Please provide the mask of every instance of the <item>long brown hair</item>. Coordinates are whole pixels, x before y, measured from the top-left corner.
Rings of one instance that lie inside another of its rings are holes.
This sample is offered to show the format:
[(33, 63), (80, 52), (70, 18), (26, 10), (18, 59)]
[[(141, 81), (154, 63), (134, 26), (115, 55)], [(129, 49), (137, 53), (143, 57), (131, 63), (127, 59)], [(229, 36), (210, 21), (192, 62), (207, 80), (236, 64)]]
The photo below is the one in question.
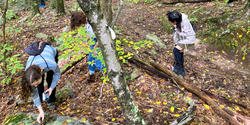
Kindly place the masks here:
[(42, 76), (42, 72), (39, 66), (35, 65), (31, 65), (25, 72), (22, 77), (21, 88), (22, 89), (21, 92), (21, 97), (26, 103), (28, 99), (32, 92), (32, 88), (31, 83), (33, 83), (35, 81), (39, 80)]
[(73, 28), (73, 30), (78, 27), (82, 25), (80, 24), (85, 24), (83, 25), (87, 24), (87, 18), (83, 12), (78, 11), (75, 11), (71, 12), (70, 26), (72, 30)]

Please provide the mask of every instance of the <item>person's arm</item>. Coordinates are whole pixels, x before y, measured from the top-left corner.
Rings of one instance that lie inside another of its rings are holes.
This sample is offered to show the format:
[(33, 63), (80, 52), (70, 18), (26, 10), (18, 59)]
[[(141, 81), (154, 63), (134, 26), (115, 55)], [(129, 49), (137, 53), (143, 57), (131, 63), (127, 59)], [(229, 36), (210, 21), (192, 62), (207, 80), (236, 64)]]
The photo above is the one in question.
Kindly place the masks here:
[(37, 118), (37, 122), (40, 123), (44, 120), (44, 112), (41, 105), (37, 107), (39, 112), (39, 114)]
[(32, 92), (33, 90), (32, 97), (33, 101), (35, 106), (38, 108), (39, 114), (37, 118), (37, 122), (40, 123), (41, 123), (41, 118), (43, 122), (44, 116), (44, 112), (42, 108), (40, 99), (39, 95), (38, 90), (36, 87), (32, 87)]

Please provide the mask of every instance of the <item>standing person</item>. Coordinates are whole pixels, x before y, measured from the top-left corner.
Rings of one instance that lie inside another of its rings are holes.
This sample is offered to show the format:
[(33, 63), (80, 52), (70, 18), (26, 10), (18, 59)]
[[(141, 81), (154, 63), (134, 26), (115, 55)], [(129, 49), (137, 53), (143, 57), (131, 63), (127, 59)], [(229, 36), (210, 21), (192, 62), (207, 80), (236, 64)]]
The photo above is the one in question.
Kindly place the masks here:
[(95, 81), (95, 69), (97, 68), (99, 70), (103, 70), (103, 68), (105, 68), (104, 64), (102, 64), (103, 60), (103, 58), (101, 59), (97, 59), (98, 53), (99, 55), (100, 49), (98, 47), (98, 42), (91, 25), (89, 23), (86, 16), (81, 12), (71, 12), (71, 29), (75, 29), (77, 27), (81, 26), (81, 24), (83, 24), (87, 33), (89, 33), (89, 39), (90, 39), (95, 43), (91, 45), (90, 48), (93, 52), (89, 52), (88, 61), (89, 75), (88, 82), (90, 83)]
[[(23, 75), (21, 87), (22, 89), (22, 98), (26, 101), (28, 100), (29, 96), (32, 96), (34, 104), (38, 109), (39, 113), (38, 117), (37, 118), (37, 122), (41, 123), (43, 121), (44, 117), (44, 112), (41, 105), (42, 102), (45, 101), (44, 97), (49, 96), (48, 102), (49, 104), (49, 108), (52, 110), (56, 108), (55, 102), (56, 98), (55, 96), (57, 83), (60, 78), (61, 73), (57, 63), (58, 63), (58, 54), (57, 50), (48, 43), (46, 42), (40, 42), (38, 41), (28, 46), (24, 51), (30, 55), (26, 64), (25, 72)], [(46, 80), (48, 84), (48, 88), (45, 92), (44, 89), (44, 84), (45, 74), (47, 75)]]
[(173, 68), (172, 66), (172, 71), (176, 73), (178, 75), (185, 76), (184, 63), (184, 49), (190, 48), (194, 46), (194, 43), (196, 39), (196, 35), (190, 22), (188, 19), (188, 16), (182, 13), (180, 13), (176, 11), (167, 12), (168, 20), (173, 24), (175, 33), (174, 31), (173, 39), (175, 46), (173, 50), (175, 62)]
[[(100, 51), (100, 48), (98, 48), (98, 44), (97, 39), (90, 24), (88, 22), (86, 25), (85, 23), (85, 28), (88, 33), (89, 33), (91, 38), (94, 43), (94, 44), (90, 46), (90, 49), (94, 51), (93, 52), (89, 52), (88, 63), (89, 73), (90, 75), (88, 79), (89, 84), (90, 82), (94, 82), (95, 80), (95, 75), (94, 77), (96, 67), (99, 70), (101, 70), (106, 67), (102, 64), (103, 59), (97, 59), (97, 57)], [(94, 49), (96, 49), (97, 48), (96, 52)]]

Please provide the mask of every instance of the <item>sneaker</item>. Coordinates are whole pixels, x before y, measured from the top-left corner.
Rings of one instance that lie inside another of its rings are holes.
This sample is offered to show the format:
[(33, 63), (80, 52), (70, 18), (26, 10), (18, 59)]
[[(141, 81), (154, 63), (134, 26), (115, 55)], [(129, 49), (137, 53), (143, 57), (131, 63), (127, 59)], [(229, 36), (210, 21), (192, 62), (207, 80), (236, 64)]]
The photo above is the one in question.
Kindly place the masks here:
[(51, 110), (55, 110), (56, 108), (56, 106), (54, 102), (50, 102), (52, 103), (49, 103), (49, 109)]
[(175, 74), (180, 75), (183, 77), (185, 76), (185, 73), (184, 68), (179, 67), (179, 68), (172, 67), (172, 70)]

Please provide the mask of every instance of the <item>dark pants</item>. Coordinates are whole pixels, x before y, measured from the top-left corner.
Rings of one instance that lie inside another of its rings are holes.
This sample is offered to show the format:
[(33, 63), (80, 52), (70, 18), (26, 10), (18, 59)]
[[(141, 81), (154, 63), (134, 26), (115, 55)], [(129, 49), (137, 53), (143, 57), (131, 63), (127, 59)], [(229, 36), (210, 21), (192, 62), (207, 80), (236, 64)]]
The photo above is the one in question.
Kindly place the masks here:
[(41, 0), (41, 5), (45, 5), (45, 0)]
[(173, 49), (173, 50), (175, 62), (173, 72), (174, 72), (178, 75), (180, 75), (185, 76), (184, 65), (184, 56), (183, 52), (182, 52), (176, 48)]
[[(40, 101), (43, 102), (42, 99), (42, 94), (44, 91), (44, 78), (45, 74), (43, 74), (42, 79), (41, 85), (40, 83), (37, 88), (38, 88), (39, 98), (40, 96)], [(48, 83), (48, 87), (50, 87), (52, 82), (54, 73), (53, 71), (49, 71), (48, 73), (47, 71), (47, 75), (46, 82)], [(52, 92), (49, 98), (48, 103), (55, 102), (56, 100), (55, 93), (56, 95), (56, 87), (55, 87)], [(57, 63), (58, 63), (58, 51), (55, 57), (56, 64)]]

